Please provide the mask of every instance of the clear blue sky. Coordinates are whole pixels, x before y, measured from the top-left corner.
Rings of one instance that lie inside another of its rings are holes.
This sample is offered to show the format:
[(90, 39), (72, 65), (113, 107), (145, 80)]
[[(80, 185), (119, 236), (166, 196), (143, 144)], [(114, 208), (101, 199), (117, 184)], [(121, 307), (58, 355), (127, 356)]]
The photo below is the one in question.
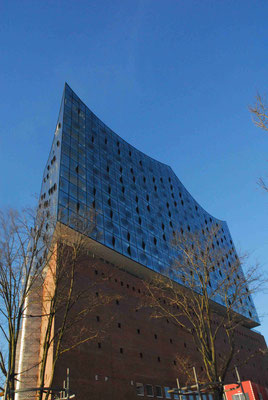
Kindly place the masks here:
[[(65, 80), (90, 108), (120, 136), (145, 153), (170, 165), (189, 191), (204, 208), (214, 216), (227, 221), (237, 249), (250, 251), (252, 262), (259, 261), (266, 270), (268, 265), (268, 194), (257, 187), (258, 177), (268, 175), (268, 135), (253, 126), (247, 107), (253, 101), (256, 91), (267, 92), (268, 50), (268, 1), (230, 0), (138, 0), (59, 1), (3, 0), (0, 4), (0, 86), (1, 90), (0, 125), (0, 207), (18, 207), (33, 204), (35, 194), (39, 193), (42, 175), (52, 140)], [(257, 309), (263, 318), (262, 331), (268, 340), (267, 294), (261, 293), (256, 300)]]

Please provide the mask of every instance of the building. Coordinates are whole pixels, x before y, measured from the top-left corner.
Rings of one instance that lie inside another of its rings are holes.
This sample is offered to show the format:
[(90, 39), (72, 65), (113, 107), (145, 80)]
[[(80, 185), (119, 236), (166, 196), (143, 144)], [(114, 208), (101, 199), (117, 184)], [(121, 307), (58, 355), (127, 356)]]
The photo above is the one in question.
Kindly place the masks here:
[[(88, 397), (95, 399), (134, 399), (140, 396), (171, 398), (167, 390), (175, 384), (178, 372), (176, 368), (176, 352), (196, 358), (196, 350), (189, 336), (165, 320), (151, 320), (148, 310), (138, 307), (144, 292), (143, 280), (151, 273), (158, 273), (172, 277), (172, 266), (178, 254), (171, 244), (172, 234), (181, 231), (201, 231), (213, 225), (220, 227), (216, 245), (229, 253), (228, 260), (224, 258), (212, 278), (212, 288), (219, 278), (219, 271), (235, 261), (237, 257), (227, 224), (211, 216), (193, 198), (176, 176), (170, 167), (147, 156), (127, 143), (96, 117), (66, 83), (61, 108), (50, 153), (43, 177), (40, 199), (40, 205), (56, 216), (57, 221), (70, 229), (79, 230), (73, 219), (74, 214), (87, 218), (94, 210), (96, 223), (89, 235), (94, 261), (89, 257), (84, 260), (82, 285), (100, 275), (113, 277), (104, 281), (102, 290), (112, 293), (118, 293), (119, 299), (97, 315), (89, 316), (88, 324), (100, 324), (108, 314), (114, 317), (107, 334), (101, 342), (91, 342), (63, 355), (56, 367), (55, 385), (59, 386), (64, 378), (67, 366), (71, 372), (71, 386), (79, 400)], [(259, 320), (250, 294), (237, 310), (244, 318), (245, 323), (237, 331), (237, 339), (241, 348), (240, 357), (247, 359), (248, 354), (260, 348), (266, 348), (264, 337), (251, 329), (259, 325)], [(29, 361), (38, 360), (40, 351), (40, 323), (25, 326), (24, 351), (20, 361), (25, 367)], [(263, 385), (268, 385), (267, 369), (264, 360), (258, 359), (258, 370), (252, 363), (243, 369), (243, 379), (253, 379)], [(28, 373), (28, 385), (37, 386), (38, 365)], [(215, 303), (223, 305), (220, 298), (215, 298)], [(184, 284), (182, 280), (178, 280), (178, 284)], [(91, 263), (95, 268), (88, 268)]]
[(242, 382), (242, 387), (236, 387), (238, 386), (234, 384), (226, 385), (225, 388), (225, 395), (227, 400), (267, 400), (268, 398), (268, 393), (267, 388), (264, 387), (249, 380), (250, 381), (246, 381)]

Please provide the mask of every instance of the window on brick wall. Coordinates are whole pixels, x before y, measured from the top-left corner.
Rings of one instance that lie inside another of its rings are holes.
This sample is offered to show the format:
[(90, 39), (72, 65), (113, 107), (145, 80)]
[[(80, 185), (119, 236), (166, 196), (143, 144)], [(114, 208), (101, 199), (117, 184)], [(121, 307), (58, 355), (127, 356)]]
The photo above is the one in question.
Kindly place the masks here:
[(156, 386), (155, 388), (156, 396), (157, 398), (161, 398), (163, 397), (162, 388), (161, 386)]
[(170, 387), (164, 387), (165, 395), (166, 399), (171, 399), (171, 394), (167, 392), (170, 390)]
[(136, 392), (138, 396), (144, 396), (144, 385), (142, 383), (138, 383), (137, 381), (136, 386)]
[(153, 390), (153, 386), (149, 384), (146, 384), (146, 393), (148, 397), (153, 397), (154, 395)]

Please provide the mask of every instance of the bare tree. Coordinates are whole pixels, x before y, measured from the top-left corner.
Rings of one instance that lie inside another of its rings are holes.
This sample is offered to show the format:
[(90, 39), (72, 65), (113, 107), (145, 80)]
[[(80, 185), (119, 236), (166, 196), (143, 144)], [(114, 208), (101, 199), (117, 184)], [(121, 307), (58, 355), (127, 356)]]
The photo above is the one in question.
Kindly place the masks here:
[[(52, 384), (56, 365), (62, 354), (96, 337), (102, 333), (84, 322), (88, 315), (98, 308), (110, 302), (114, 297), (102, 294), (101, 289), (95, 290), (101, 283), (96, 279), (91, 283), (83, 286), (83, 268), (86, 262), (88, 267), (94, 268), (94, 258), (89, 264), (88, 260), (92, 255), (88, 247), (88, 236), (94, 228), (95, 224), (93, 215), (74, 216), (70, 224), (76, 229), (71, 229), (55, 221), (47, 211), (40, 209), (36, 212), (28, 211), (19, 212), (12, 210), (0, 213), (0, 324), (1, 344), (5, 339), (6, 343), (0, 350), (0, 368), (5, 381), (5, 387), (0, 388), (5, 391), (5, 399), (13, 400), (17, 384), (23, 383), (25, 371), (18, 364), (18, 353), (21, 328), (23, 320), (39, 320), (41, 328), (39, 359), (32, 365), (27, 365), (27, 370), (38, 367), (39, 375), (39, 387), (38, 396), (40, 400), (49, 398), (49, 390), (44, 391), (44, 387), (50, 388)], [(36, 303), (39, 307), (40, 312), (36, 312)]]
[[(173, 323), (191, 336), (194, 344), (198, 351), (198, 359), (194, 362), (199, 362), (203, 370), (202, 383), (211, 383), (211, 387), (215, 394), (215, 398), (222, 398), (222, 387), (214, 382), (224, 381), (237, 351), (235, 336), (236, 329), (248, 319), (248, 323), (253, 316), (247, 307), (251, 302), (251, 294), (260, 287), (261, 279), (257, 266), (250, 268), (244, 274), (241, 268), (241, 260), (237, 258), (234, 248), (219, 247), (221, 232), (220, 227), (215, 225), (206, 230), (198, 231), (193, 233), (188, 231), (175, 235), (174, 243), (178, 256), (173, 266), (169, 272), (169, 278), (158, 274), (151, 282), (146, 284), (149, 293), (147, 304), (153, 309), (152, 318), (167, 318)], [(179, 367), (186, 380), (191, 377), (194, 360), (178, 353), (177, 358)], [(225, 344), (224, 349), (219, 349), (219, 338), (224, 338)]]
[[(42, 344), (39, 380), (40, 389), (38, 399), (49, 399), (49, 391), (44, 392), (43, 388), (51, 387), (53, 380), (57, 362), (61, 355), (79, 346), (80, 345), (96, 338), (103, 333), (84, 322), (93, 311), (111, 302), (116, 296), (103, 294), (101, 290), (101, 281), (108, 278), (98, 278), (95, 276), (93, 281), (83, 284), (85, 261), (87, 269), (93, 269), (95, 264), (91, 254), (88, 250), (88, 240), (87, 235), (92, 231), (94, 224), (92, 217), (88, 219), (84, 216), (80, 219), (75, 218), (75, 223), (77, 225), (77, 231), (71, 230), (59, 223), (54, 233), (53, 260), (50, 256), (50, 261), (44, 280), (43, 287), (43, 316), (44, 334), (42, 340)], [(49, 359), (49, 352), (53, 352), (53, 357)], [(87, 261), (91, 258), (90, 265)], [(45, 377), (48, 371), (48, 378)]]
[(256, 126), (266, 131), (268, 131), (268, 108), (262, 96), (258, 93), (257, 94), (255, 98), (255, 103), (251, 106), (249, 106), (249, 110), (252, 116), (253, 121)]
[[(255, 103), (251, 106), (249, 106), (249, 110), (251, 114), (252, 118), (253, 121), (256, 126), (267, 132), (268, 132), (268, 108), (265, 99), (258, 92), (255, 98)], [(259, 178), (258, 182), (261, 188), (262, 188), (268, 192), (268, 188), (267, 184), (263, 178)]]
[(37, 289), (39, 279), (45, 266), (46, 262), (42, 262), (38, 269), (37, 264), (44, 250), (44, 244), (42, 239), (44, 227), (44, 218), (40, 218), (40, 213), (33, 214), (28, 211), (20, 213), (13, 210), (0, 213), (0, 322), (1, 343), (7, 342), (0, 350), (0, 369), (5, 378), (5, 398), (14, 399), (14, 393), (16, 377), (16, 358), (20, 328), (25, 311), (26, 300), (32, 291)]

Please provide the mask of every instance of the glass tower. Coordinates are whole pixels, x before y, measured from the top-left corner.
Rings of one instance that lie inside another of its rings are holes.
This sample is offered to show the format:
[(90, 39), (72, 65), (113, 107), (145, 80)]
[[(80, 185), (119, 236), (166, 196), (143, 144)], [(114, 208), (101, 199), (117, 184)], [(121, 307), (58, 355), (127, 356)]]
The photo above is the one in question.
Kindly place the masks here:
[[(176, 248), (172, 244), (172, 239), (177, 232), (202, 232), (202, 230), (209, 230), (212, 225), (220, 227), (214, 244), (230, 255), (216, 268), (212, 278), (212, 287), (220, 276), (219, 272), (228, 270), (228, 263), (236, 262), (237, 256), (226, 222), (218, 220), (205, 211), (188, 192), (170, 167), (149, 157), (126, 142), (99, 119), (79, 98), (66, 83), (65, 85), (61, 107), (50, 155), (45, 169), (41, 191), (40, 205), (55, 216), (62, 223), (74, 229), (78, 229), (73, 217), (77, 215), (84, 218), (91, 218), (94, 212), (94, 229), (89, 233), (90, 238), (119, 253), (139, 263), (141, 268), (146, 267), (161, 274), (171, 276), (173, 263), (177, 256)], [(250, 295), (238, 311), (257, 325), (260, 323)], [(216, 302), (221, 303), (221, 298), (215, 298)], [(176, 278), (180, 284), (184, 283)]]

